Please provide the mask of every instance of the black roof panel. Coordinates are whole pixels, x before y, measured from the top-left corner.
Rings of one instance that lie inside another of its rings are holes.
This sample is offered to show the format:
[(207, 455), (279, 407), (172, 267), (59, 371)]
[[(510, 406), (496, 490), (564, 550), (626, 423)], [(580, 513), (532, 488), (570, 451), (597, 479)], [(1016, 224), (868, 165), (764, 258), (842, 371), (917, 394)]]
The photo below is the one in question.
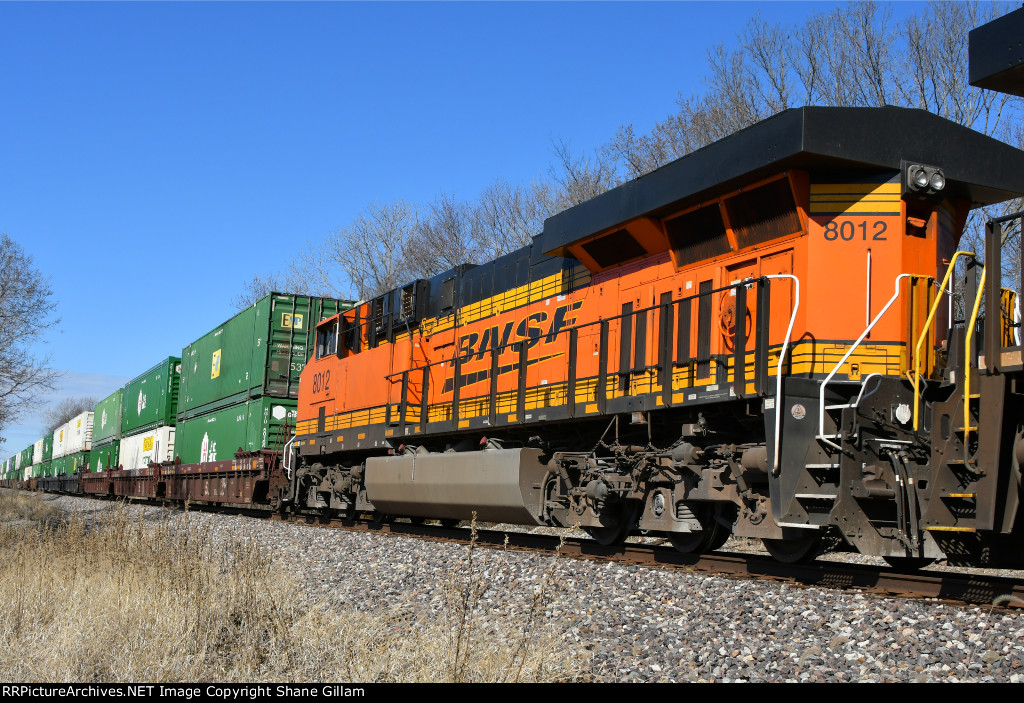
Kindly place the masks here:
[(535, 244), (543, 253), (560, 251), (567, 244), (642, 215), (658, 216), (728, 191), (748, 182), (792, 168), (813, 171), (900, 171), (904, 162), (918, 162), (944, 169), (950, 194), (984, 205), (1004, 201), (1024, 193), (1024, 151), (922, 110), (895, 107), (867, 108), (804, 107), (787, 110), (552, 217), (545, 221), (543, 233), (535, 237)]
[(1007, 14), (969, 32), (969, 81), (972, 86), (1024, 97), (1024, 7)]

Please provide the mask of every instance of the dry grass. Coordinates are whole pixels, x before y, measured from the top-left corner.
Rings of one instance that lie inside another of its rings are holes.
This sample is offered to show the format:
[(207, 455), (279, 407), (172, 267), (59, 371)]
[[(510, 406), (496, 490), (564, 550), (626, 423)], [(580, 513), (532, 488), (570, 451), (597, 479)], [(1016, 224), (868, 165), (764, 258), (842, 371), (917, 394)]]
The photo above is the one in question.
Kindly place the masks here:
[(77, 514), (61, 518), (37, 496), (5, 493), (0, 499), (0, 637), (0, 680), (9, 681), (414, 681), (542, 681), (579, 679), (584, 662), (566, 646), (558, 627), (542, 618), (552, 572), (533, 594), (532, 612), (498, 633), (481, 617), (480, 599), (492, 590), (486, 566), (478, 569), (472, 546), (464, 563), (452, 569), (442, 613), (411, 617), (406, 610), (380, 614), (344, 613), (311, 605), (292, 578), (276, 567), (269, 551), (250, 539), (214, 540), (211, 529), (179, 513), (148, 523), (123, 505), (113, 507), (88, 520)]
[(61, 513), (57, 508), (41, 499), (40, 495), (17, 490), (1, 490), (0, 495), (0, 522), (8, 525), (25, 521), (32, 523), (44, 523), (57, 520), (61, 517)]

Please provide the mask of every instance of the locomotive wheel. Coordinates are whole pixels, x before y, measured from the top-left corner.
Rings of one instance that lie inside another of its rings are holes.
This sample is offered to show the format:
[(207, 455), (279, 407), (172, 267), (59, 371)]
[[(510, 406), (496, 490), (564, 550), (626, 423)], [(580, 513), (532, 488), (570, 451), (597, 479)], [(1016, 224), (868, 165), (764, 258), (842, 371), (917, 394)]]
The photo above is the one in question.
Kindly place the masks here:
[(603, 546), (607, 546), (624, 543), (637, 516), (637, 508), (628, 505), (619, 514), (619, 524), (614, 526), (583, 527), (584, 531), (593, 539)]
[(935, 559), (922, 557), (908, 557), (886, 556), (884, 559), (894, 570), (902, 572), (916, 571), (934, 563)]
[(716, 528), (712, 539), (710, 540), (706, 551), (712, 552), (721, 549), (726, 543), (731, 535), (731, 530), (727, 529), (721, 525), (716, 523)]
[(669, 532), (668, 537), (674, 548), (678, 551), (685, 554), (698, 554), (718, 550), (723, 546), (731, 535), (731, 531), (716, 519), (722, 512), (721, 507), (711, 504), (706, 504), (695, 515), (703, 527), (701, 531), (687, 533)]
[[(709, 530), (705, 529), (699, 531), (686, 533), (676, 532), (672, 532), (668, 533), (669, 540), (677, 551), (686, 554), (699, 554), (707, 551), (711, 540), (709, 539)], [(715, 531), (714, 526), (710, 531)]]
[(763, 544), (771, 556), (776, 560), (783, 563), (798, 563), (813, 560), (818, 554), (821, 544), (821, 535), (816, 532), (810, 535), (788, 539), (762, 539)]
[(609, 546), (623, 543), (628, 533), (628, 523), (624, 522), (622, 524), (612, 527), (584, 527), (583, 529), (590, 537), (603, 546)]

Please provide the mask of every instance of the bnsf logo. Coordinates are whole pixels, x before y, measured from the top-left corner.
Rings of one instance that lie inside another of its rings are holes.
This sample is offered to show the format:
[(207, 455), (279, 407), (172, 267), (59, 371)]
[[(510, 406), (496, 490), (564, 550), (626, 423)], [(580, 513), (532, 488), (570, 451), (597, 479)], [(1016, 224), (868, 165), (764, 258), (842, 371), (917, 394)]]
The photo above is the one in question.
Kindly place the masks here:
[(584, 302), (580, 300), (554, 308), (550, 317), (547, 311), (538, 311), (518, 321), (509, 321), (501, 328), (494, 326), (480, 333), (472, 332), (459, 338), (459, 355), (463, 363), (482, 359), (486, 352), (497, 347), (504, 347), (511, 342), (527, 340), (527, 348), (532, 348), (542, 341), (546, 344), (554, 342), (558, 333), (562, 330), (572, 326), (576, 322), (577, 312)]

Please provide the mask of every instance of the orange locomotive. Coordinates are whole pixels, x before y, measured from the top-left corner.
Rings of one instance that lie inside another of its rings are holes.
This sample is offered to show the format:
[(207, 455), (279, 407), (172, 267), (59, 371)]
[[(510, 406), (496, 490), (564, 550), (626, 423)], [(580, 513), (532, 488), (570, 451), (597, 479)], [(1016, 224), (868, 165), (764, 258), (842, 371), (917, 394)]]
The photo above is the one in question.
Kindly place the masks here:
[[(792, 109), (549, 219), (531, 245), (483, 266), (466, 266), (398, 288), (319, 324), (317, 350), (302, 374), (296, 435), (277, 500), (282, 507), (448, 520), (466, 519), (582, 527), (602, 542), (617, 542), (634, 530), (664, 533), (684, 552), (718, 548), (730, 534), (761, 538), (776, 557), (790, 561), (815, 554), (825, 536), (864, 553), (921, 560), (956, 554), (965, 561), (980, 559), (994, 540), (1016, 540), (1016, 502), (997, 493), (1009, 489), (1016, 463), (1006, 438), (1011, 422), (971, 431), (982, 404), (963, 387), (986, 373), (962, 351), (978, 347), (971, 321), (957, 320), (948, 302), (954, 259), (968, 263), (967, 310), (981, 297), (975, 257), (955, 252), (970, 209), (1024, 193), (1024, 153), (922, 111), (893, 108), (804, 108)], [(1020, 354), (987, 386), (1002, 408), (1013, 407)], [(1012, 346), (1011, 322), (1002, 320), (1000, 347)], [(988, 293), (1010, 304), (990, 282)]]

